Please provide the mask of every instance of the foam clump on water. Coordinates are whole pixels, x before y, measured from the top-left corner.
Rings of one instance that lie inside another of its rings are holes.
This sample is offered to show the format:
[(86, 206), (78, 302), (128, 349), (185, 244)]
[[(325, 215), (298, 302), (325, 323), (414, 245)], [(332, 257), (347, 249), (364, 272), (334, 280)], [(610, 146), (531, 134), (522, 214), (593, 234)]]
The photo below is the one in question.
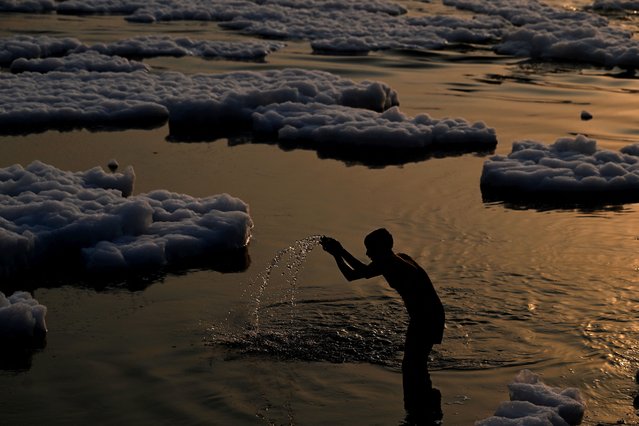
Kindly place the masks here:
[(639, 144), (629, 145), (616, 152), (597, 148), (595, 140), (580, 135), (574, 138), (560, 138), (554, 144), (548, 145), (528, 140), (513, 143), (512, 151), (508, 156), (497, 155), (492, 157), (484, 163), (481, 179), (482, 191), (491, 197), (507, 199), (512, 196), (525, 197), (532, 200), (562, 197), (566, 199), (586, 200), (596, 194), (598, 201), (613, 201), (633, 196), (639, 189)]
[(96, 51), (105, 55), (141, 58), (146, 57), (172, 56), (176, 57), (191, 56), (206, 58), (216, 58), (246, 60), (261, 60), (269, 54), (282, 48), (286, 45), (280, 42), (260, 40), (232, 41), (196, 40), (186, 37), (176, 37), (165, 35), (145, 35), (107, 43), (101, 43), (89, 46), (79, 47), (75, 50), (82, 51), (87, 50)]
[(42, 305), (27, 292), (19, 291), (7, 297), (0, 291), (0, 343), (7, 344), (7, 341), (22, 340), (27, 340), (36, 336), (41, 336), (47, 333), (45, 318), (47, 310), (46, 306)]
[[(230, 41), (196, 40), (186, 37), (177, 37), (166, 35), (144, 35), (110, 42), (88, 45), (75, 38), (65, 37), (55, 37), (44, 35), (21, 35), (0, 38), (0, 65), (9, 66), (14, 73), (27, 71), (46, 72), (63, 69), (60, 64), (66, 64), (65, 70), (84, 69), (104, 72), (109, 71), (109, 64), (116, 72), (131, 72), (141, 68), (150, 69), (149, 65), (144, 65), (137, 61), (130, 61), (129, 69), (124, 68), (124, 58), (148, 58), (166, 56), (178, 57), (191, 56), (232, 60), (263, 60), (267, 55), (284, 47), (284, 43), (264, 40)], [(96, 63), (90, 67), (91, 60)], [(85, 67), (79, 68), (83, 61)]]
[(198, 198), (158, 189), (146, 194), (132, 195), (135, 173), (130, 165), (121, 173), (108, 173), (98, 167), (82, 172), (70, 172), (36, 161), (25, 167), (15, 165), (0, 170), (0, 276), (9, 276), (45, 267), (79, 267), (91, 273), (112, 272), (124, 272), (140, 269), (156, 269), (166, 265), (220, 251), (240, 249), (248, 245), (253, 224), (248, 212), (248, 204), (227, 194)]
[(28, 73), (16, 74), (0, 73), (0, 127), (5, 131), (31, 131), (36, 128), (115, 126), (132, 127), (132, 123), (165, 123), (168, 118), (171, 126), (187, 128), (226, 129), (235, 126), (245, 130), (245, 123), (250, 123), (251, 115), (258, 107), (285, 102), (335, 104), (382, 111), (398, 104), (397, 93), (386, 84), (368, 81), (356, 82), (325, 72), (294, 69), (236, 72), (224, 74), (199, 74), (190, 76), (175, 72), (151, 73), (144, 72), (120, 73), (102, 73), (81, 71), (72, 73), (52, 72), (45, 74)]
[(61, 2), (40, 0), (25, 2), (0, 2), (0, 11), (15, 11), (39, 13), (55, 10), (65, 14), (124, 14), (129, 21), (143, 23), (178, 20), (214, 21), (224, 28), (263, 38), (310, 41), (312, 48), (318, 53), (365, 53), (376, 50), (397, 49), (427, 50), (432, 49), (444, 49), (455, 43), (490, 45), (497, 53), (543, 59), (569, 60), (593, 63), (610, 67), (616, 66), (633, 69), (639, 65), (639, 41), (634, 39), (632, 33), (587, 10), (632, 10), (638, 7), (638, 1), (622, 0), (595, 0), (592, 5), (582, 11), (550, 6), (539, 0), (514, 1), (508, 0), (444, 0), (444, 5), (474, 12), (473, 17), (455, 17), (450, 13), (426, 16), (414, 16), (400, 5), (385, 1), (356, 0), (341, 2), (320, 0), (300, 2), (282, 1), (257, 2), (241, 0), (231, 2), (191, 1), (184, 0), (169, 2), (154, 0), (143, 2), (133, 2), (122, 0), (72, 0)]
[(497, 409), (494, 416), (475, 422), (475, 426), (565, 426), (581, 424), (585, 410), (585, 404), (577, 388), (569, 388), (562, 390), (548, 386), (541, 381), (538, 375), (528, 370), (521, 370), (509, 386), (510, 401), (501, 403)]
[(474, 12), (503, 18), (502, 35), (493, 48), (497, 53), (548, 60), (553, 59), (592, 63), (610, 67), (618, 66), (624, 68), (635, 69), (639, 64), (639, 42), (633, 38), (632, 33), (620, 27), (613, 26), (604, 18), (595, 14), (552, 7), (541, 1), (523, 1), (497, 0), (489, 2), (481, 0), (444, 0), (444, 4)]
[(319, 104), (303, 104), (285, 103), (259, 108), (253, 115), (253, 125), (257, 132), (277, 133), (279, 140), (311, 142), (319, 147), (381, 147), (402, 149), (407, 148), (450, 147), (460, 144), (472, 144), (478, 149), (495, 147), (497, 141), (494, 129), (487, 127), (483, 122), (471, 123), (463, 119), (434, 119), (426, 114), (421, 114), (413, 118), (405, 115), (395, 106), (383, 112)]
[(94, 72), (123, 72), (128, 73), (136, 71), (149, 71), (150, 67), (141, 62), (116, 56), (107, 56), (94, 51), (89, 51), (82, 53), (73, 53), (63, 57), (51, 57), (40, 59), (32, 59), (18, 58), (11, 63), (10, 69), (12, 73), (31, 72), (46, 73), (54, 71), (61, 71), (70, 72), (83, 70)]
[(20, 34), (0, 39), (0, 65), (9, 66), (15, 59), (29, 59), (55, 57), (60, 57), (68, 54), (83, 45), (78, 39), (69, 37), (55, 37), (44, 35), (33, 36)]
[[(353, 148), (416, 149), (431, 148), (487, 150), (493, 148), (497, 142), (494, 129), (488, 127), (482, 122), (471, 123), (462, 118), (435, 119), (426, 114), (408, 117), (399, 110), (397, 92), (385, 84), (374, 81), (355, 82), (325, 72), (286, 69), (273, 71), (188, 76), (177, 73), (99, 73), (81, 71), (75, 73), (55, 72), (40, 74), (0, 75), (0, 102), (0, 124), (6, 129), (22, 130), (63, 126), (116, 126), (131, 127), (133, 123), (161, 123), (168, 119), (173, 133), (187, 136), (198, 130), (231, 131), (236, 128), (251, 129), (258, 134), (267, 134), (284, 143), (338, 151)], [(51, 58), (43, 60), (24, 61), (35, 66), (49, 60), (64, 67), (65, 58)], [(130, 88), (123, 97), (122, 87)]]

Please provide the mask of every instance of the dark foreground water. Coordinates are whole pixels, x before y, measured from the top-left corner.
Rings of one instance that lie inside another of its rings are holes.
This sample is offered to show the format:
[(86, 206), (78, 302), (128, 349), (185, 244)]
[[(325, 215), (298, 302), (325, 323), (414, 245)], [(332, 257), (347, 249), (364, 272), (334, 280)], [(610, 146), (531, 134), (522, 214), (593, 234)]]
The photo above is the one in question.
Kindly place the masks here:
[[(448, 312), (444, 343), (433, 352), (432, 381), (441, 391), (445, 425), (467, 425), (492, 414), (499, 402), (508, 399), (506, 386), (521, 368), (531, 369), (553, 386), (579, 388), (588, 405), (584, 424), (638, 422), (631, 400), (639, 390), (633, 379), (639, 357), (637, 283), (639, 279), (639, 207), (628, 205), (591, 209), (567, 209), (483, 202), (478, 184), (485, 156), (470, 154), (375, 168), (318, 157), (314, 151), (285, 151), (274, 145), (230, 142), (174, 143), (166, 141), (167, 127), (147, 131), (47, 133), (0, 138), (0, 167), (40, 160), (65, 170), (83, 170), (115, 159), (136, 169), (136, 193), (162, 188), (199, 197), (227, 191), (249, 203), (255, 224), (248, 269), (237, 274), (195, 269), (97, 290), (90, 282), (35, 288), (34, 297), (49, 308), (47, 346), (22, 363), (0, 371), (2, 424), (399, 424), (403, 418), (400, 366), (405, 317), (399, 297), (380, 279), (347, 284), (330, 257), (314, 244), (313, 236), (325, 234), (337, 238), (357, 256), (364, 260), (363, 236), (381, 225), (394, 233), (397, 250), (410, 254), (427, 269)], [(293, 66), (326, 70), (354, 79), (381, 79), (398, 91), (403, 112), (481, 119), (498, 131), (498, 153), (508, 153), (513, 140), (528, 138), (547, 143), (567, 134), (586, 133), (611, 150), (638, 141), (639, 123), (636, 119), (638, 79), (614, 77), (609, 71), (566, 64), (536, 64), (474, 52), (445, 52), (419, 56), (390, 52), (351, 57), (310, 55), (307, 43), (290, 41), (285, 49), (270, 56), (265, 64), (200, 60), (193, 58), (149, 60), (153, 66), (191, 73)], [(77, 17), (0, 15), (1, 33), (29, 32), (31, 28), (90, 41), (109, 40), (151, 29), (124, 23), (120, 17)], [(228, 39), (233, 33), (219, 31), (215, 24), (173, 23), (152, 27), (194, 37), (215, 32)], [(293, 245), (265, 282), (263, 275), (275, 255)], [(578, 118), (584, 108), (596, 117), (587, 123)]]

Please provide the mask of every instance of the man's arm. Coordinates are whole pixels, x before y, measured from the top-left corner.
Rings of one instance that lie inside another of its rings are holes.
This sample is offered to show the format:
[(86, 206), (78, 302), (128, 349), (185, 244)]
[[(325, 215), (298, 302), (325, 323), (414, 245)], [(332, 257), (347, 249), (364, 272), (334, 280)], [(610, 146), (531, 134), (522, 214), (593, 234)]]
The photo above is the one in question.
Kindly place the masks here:
[(322, 242), (322, 248), (333, 256), (339, 269), (347, 280), (351, 281), (363, 278), (369, 278), (380, 275), (380, 274), (372, 263), (367, 265), (360, 261), (345, 249), (343, 247), (337, 240), (327, 237), (323, 237)]

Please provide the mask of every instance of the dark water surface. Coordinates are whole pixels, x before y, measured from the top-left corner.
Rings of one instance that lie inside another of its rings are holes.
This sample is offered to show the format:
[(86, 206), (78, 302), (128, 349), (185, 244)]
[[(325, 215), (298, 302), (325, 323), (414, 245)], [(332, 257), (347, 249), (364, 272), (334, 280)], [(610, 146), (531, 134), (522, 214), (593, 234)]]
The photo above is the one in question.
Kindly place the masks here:
[[(433, 383), (441, 390), (445, 425), (467, 425), (492, 414), (499, 402), (508, 399), (506, 386), (521, 368), (531, 369), (550, 385), (579, 387), (588, 404), (584, 424), (638, 420), (631, 402), (638, 389), (633, 380), (638, 362), (639, 206), (631, 205), (584, 209), (483, 203), (478, 183), (486, 156), (470, 154), (427, 159), (398, 166), (372, 167), (319, 157), (313, 150), (285, 151), (274, 145), (222, 140), (198, 143), (167, 142), (167, 127), (146, 131), (48, 133), (0, 138), (0, 167), (40, 160), (66, 170), (84, 170), (116, 157), (121, 165), (133, 164), (137, 176), (135, 193), (161, 188), (200, 197), (227, 191), (249, 203), (256, 228), (249, 249), (251, 264), (246, 272), (225, 274), (209, 270), (194, 270), (153, 279), (129, 289), (126, 283), (98, 290), (89, 283), (36, 288), (33, 296), (48, 307), (48, 345), (21, 370), (0, 370), (2, 424), (379, 424), (399, 424), (403, 418), (400, 366), (405, 317), (399, 297), (380, 279), (348, 285), (338, 272), (331, 258), (309, 242), (305, 259), (286, 258), (274, 269), (267, 285), (260, 289), (260, 276), (276, 254), (298, 240), (321, 234), (333, 235), (363, 261), (363, 235), (382, 225), (394, 233), (397, 249), (411, 255), (427, 269), (448, 312), (444, 343), (433, 352)], [(537, 64), (477, 51), (454, 51), (420, 55), (390, 52), (351, 57), (311, 55), (308, 43), (290, 41), (285, 49), (270, 56), (265, 64), (161, 58), (148, 61), (154, 68), (193, 73), (296, 66), (330, 71), (356, 80), (374, 79), (386, 82), (399, 93), (402, 112), (412, 115), (426, 111), (434, 117), (455, 116), (484, 121), (497, 131), (499, 153), (508, 153), (513, 140), (529, 138), (548, 143), (569, 134), (588, 133), (603, 148), (616, 149), (639, 140), (637, 78), (617, 78), (612, 71), (566, 64)], [(0, 34), (40, 31), (87, 41), (103, 41), (162, 30), (194, 37), (213, 34), (226, 39), (238, 37), (218, 29), (215, 24), (175, 23), (151, 26), (127, 24), (119, 17), (77, 17), (0, 15)], [(585, 109), (596, 117), (586, 123), (578, 118)], [(280, 274), (290, 264), (296, 270)]]

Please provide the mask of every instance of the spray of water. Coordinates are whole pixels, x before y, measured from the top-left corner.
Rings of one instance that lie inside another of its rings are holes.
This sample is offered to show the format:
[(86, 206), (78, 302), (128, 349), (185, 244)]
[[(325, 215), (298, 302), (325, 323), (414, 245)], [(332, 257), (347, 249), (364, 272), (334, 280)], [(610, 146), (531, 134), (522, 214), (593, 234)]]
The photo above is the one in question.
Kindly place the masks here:
[(284, 299), (290, 305), (292, 314), (296, 298), (298, 276), (302, 272), (305, 260), (311, 251), (320, 244), (321, 235), (313, 235), (296, 241), (291, 245), (279, 251), (263, 271), (259, 273), (252, 283), (257, 285), (257, 291), (254, 297), (255, 304), (252, 315), (253, 319), (253, 333), (258, 334), (260, 330), (260, 323), (262, 307), (262, 302), (265, 292), (271, 281), (275, 270), (281, 270), (281, 275), (286, 283)]
[[(405, 313), (401, 301), (384, 296), (368, 297), (339, 295), (324, 297), (318, 296), (311, 286), (298, 286), (298, 280), (303, 270), (308, 256), (320, 243), (321, 235), (312, 235), (297, 241), (276, 253), (264, 269), (248, 282), (241, 299), (249, 301), (248, 309), (240, 315), (229, 312), (225, 327), (222, 323), (209, 328), (211, 344), (219, 344), (232, 349), (238, 354), (261, 355), (278, 358), (309, 361), (348, 362), (369, 362), (398, 368), (403, 339)], [(240, 320), (241, 324), (230, 321), (231, 315)]]

